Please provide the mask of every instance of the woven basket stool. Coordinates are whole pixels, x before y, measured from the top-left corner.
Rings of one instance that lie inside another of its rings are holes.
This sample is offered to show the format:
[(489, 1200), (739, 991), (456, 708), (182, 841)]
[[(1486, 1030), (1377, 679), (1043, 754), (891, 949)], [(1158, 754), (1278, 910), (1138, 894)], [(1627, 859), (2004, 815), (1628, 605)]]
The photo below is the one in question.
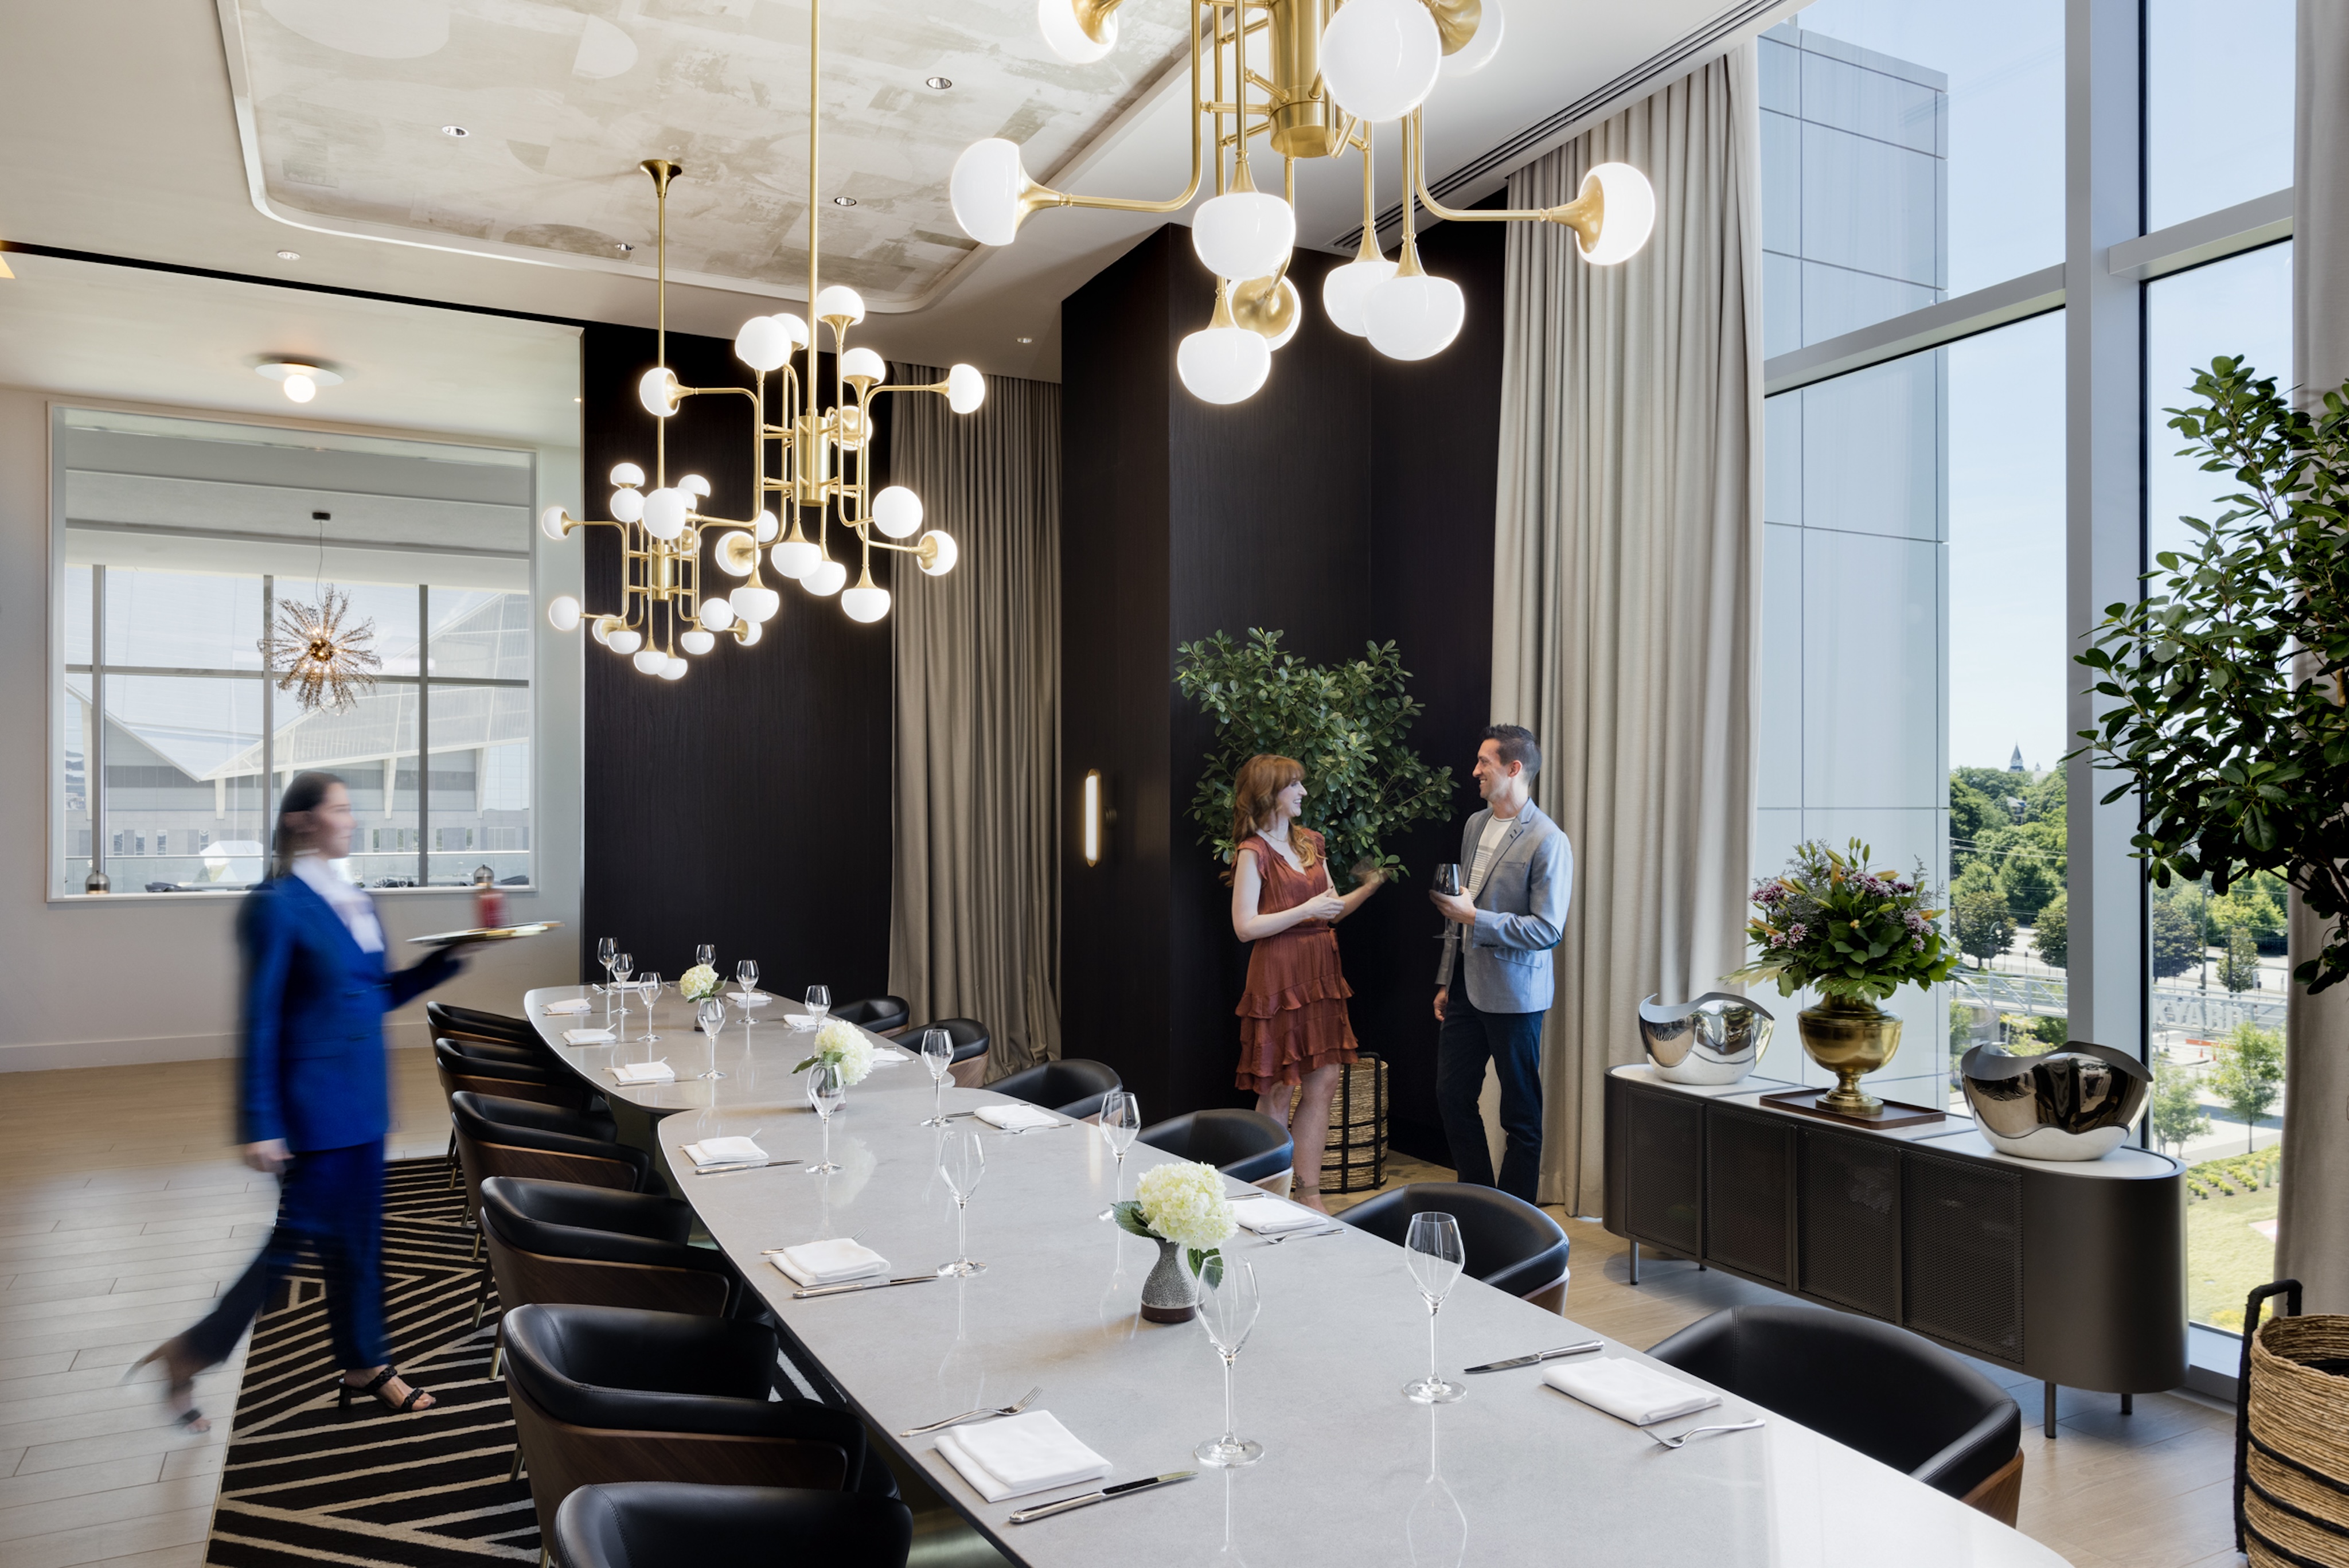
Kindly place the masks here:
[(1355, 1062), (1346, 1066), (1330, 1103), (1329, 1130), (1320, 1189), (1324, 1194), (1375, 1191), (1383, 1184), (1387, 1146), (1388, 1066), (1376, 1054), (1361, 1052)]
[(2300, 1568), (2306, 1564), (2349, 1568), (2349, 1315), (2277, 1316), (2258, 1328), (2249, 1345), (2248, 1432), (2242, 1504), (2245, 1549), (2253, 1568)]

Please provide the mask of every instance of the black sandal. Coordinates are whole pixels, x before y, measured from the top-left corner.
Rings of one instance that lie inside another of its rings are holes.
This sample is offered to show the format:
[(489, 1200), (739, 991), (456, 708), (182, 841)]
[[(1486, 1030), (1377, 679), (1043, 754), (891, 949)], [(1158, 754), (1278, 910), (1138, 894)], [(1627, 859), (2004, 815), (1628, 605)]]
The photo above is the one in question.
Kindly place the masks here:
[(338, 1377), (337, 1386), (339, 1394), (338, 1409), (347, 1409), (355, 1396), (373, 1396), (394, 1414), (405, 1414), (413, 1411), (419, 1399), (428, 1397), (429, 1391), (411, 1385), (406, 1398), (396, 1404), (382, 1391), (387, 1384), (401, 1376), (397, 1366), (388, 1365), (369, 1382), (364, 1386), (351, 1385), (346, 1378)]
[(193, 1434), (202, 1434), (210, 1431), (210, 1422), (202, 1410), (192, 1403), (193, 1382), (199, 1372), (191, 1371), (184, 1377), (174, 1377), (171, 1353), (179, 1340), (167, 1342), (134, 1362), (125, 1372), (119, 1381), (128, 1385), (147, 1365), (161, 1362), (166, 1369), (165, 1400), (175, 1425)]

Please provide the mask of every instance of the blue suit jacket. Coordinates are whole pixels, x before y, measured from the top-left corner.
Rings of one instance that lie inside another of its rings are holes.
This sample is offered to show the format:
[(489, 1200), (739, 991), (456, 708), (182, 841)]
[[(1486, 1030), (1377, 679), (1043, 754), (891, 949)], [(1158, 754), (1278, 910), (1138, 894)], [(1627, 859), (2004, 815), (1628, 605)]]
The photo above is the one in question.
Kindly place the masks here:
[(295, 1152), (351, 1147), (378, 1139), (388, 1132), (389, 1113), (382, 1015), (450, 976), (457, 967), (445, 949), (406, 971), (387, 971), (383, 954), (363, 950), (329, 903), (298, 878), (288, 875), (261, 883), (239, 907), (238, 933), (244, 969), (240, 1137), (245, 1144), (282, 1138)]

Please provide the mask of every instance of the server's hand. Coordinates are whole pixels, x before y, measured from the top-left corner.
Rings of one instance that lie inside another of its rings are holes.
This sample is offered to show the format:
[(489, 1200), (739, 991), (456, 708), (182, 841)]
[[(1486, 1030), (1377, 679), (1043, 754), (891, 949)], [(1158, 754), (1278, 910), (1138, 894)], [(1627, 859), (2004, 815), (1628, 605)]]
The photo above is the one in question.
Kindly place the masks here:
[(242, 1152), (244, 1162), (254, 1169), (273, 1174), (281, 1173), (290, 1163), (290, 1151), (284, 1139), (269, 1139), (245, 1146)]

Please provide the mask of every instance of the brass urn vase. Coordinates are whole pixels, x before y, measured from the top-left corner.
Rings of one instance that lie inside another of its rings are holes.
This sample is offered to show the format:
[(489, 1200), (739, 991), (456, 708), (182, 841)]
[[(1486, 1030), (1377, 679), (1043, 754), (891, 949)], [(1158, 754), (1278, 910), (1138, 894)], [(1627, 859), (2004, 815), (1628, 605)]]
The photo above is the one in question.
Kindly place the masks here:
[(1853, 1117), (1872, 1118), (1880, 1114), (1883, 1102), (1860, 1091), (1859, 1078), (1886, 1065), (1897, 1053), (1903, 1021), (1866, 1002), (1832, 996), (1797, 1013), (1798, 1033), (1806, 1054), (1821, 1067), (1837, 1075), (1837, 1086), (1816, 1102), (1821, 1109)]

